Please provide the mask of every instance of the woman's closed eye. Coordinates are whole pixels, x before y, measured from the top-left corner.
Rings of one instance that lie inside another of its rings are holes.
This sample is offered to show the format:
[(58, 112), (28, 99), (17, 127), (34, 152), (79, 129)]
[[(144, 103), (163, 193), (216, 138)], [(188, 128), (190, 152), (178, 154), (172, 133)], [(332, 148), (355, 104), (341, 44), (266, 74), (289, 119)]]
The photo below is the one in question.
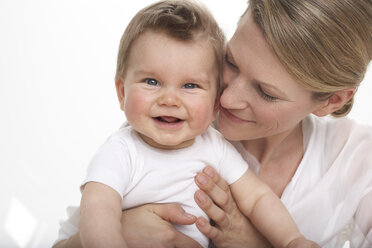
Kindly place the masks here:
[(234, 64), (229, 58), (228, 54), (226, 53), (224, 57), (225, 63), (229, 66), (237, 70), (240, 68), (236, 67), (238, 66)]
[(265, 92), (259, 84), (258, 83), (256, 87), (258, 92), (263, 99), (269, 102), (273, 102), (279, 100), (279, 98), (273, 96)]
[(148, 78), (143, 81), (145, 82), (149, 85), (154, 86), (158, 86), (159, 84), (157, 80), (152, 78)]

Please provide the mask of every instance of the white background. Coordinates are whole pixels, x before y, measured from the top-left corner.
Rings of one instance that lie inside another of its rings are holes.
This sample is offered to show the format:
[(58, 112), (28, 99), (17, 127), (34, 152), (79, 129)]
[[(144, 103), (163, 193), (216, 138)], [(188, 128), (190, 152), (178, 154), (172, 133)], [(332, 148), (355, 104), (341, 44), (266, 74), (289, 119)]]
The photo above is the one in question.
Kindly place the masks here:
[[(117, 50), (120, 38), (128, 22), (138, 10), (154, 1), (150, 0), (125, 1), (121, 0), (66, 0), (62, 1), (42, 0), (0, 0), (0, 194), (1, 198), (0, 211), (0, 247), (50, 247), (57, 236), (58, 222), (66, 217), (65, 209), (69, 205), (79, 205), (80, 195), (78, 187), (84, 175), (86, 167), (95, 152), (111, 132), (118, 128), (125, 118), (118, 105), (114, 86), (114, 78)], [(246, 7), (246, 0), (222, 1), (204, 0), (229, 37), (232, 35), (239, 17)], [(372, 125), (372, 117), (368, 101), (372, 92), (371, 71), (364, 81), (357, 94), (355, 106), (350, 116)]]

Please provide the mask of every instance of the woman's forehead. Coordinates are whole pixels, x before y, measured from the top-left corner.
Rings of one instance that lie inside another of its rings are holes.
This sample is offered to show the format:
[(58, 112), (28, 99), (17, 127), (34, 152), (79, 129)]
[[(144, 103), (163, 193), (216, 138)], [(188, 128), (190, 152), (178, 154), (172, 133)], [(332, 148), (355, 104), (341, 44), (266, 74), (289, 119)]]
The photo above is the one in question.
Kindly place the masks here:
[(290, 74), (280, 62), (272, 48), (266, 40), (261, 30), (253, 19), (249, 10), (242, 18), (235, 33), (227, 45), (227, 56), (239, 68), (241, 76), (245, 78), (248, 81), (262, 82), (269, 87), (273, 88), (274, 87), (291, 95), (291, 91), (299, 93), (299, 92), (304, 90), (302, 85)]

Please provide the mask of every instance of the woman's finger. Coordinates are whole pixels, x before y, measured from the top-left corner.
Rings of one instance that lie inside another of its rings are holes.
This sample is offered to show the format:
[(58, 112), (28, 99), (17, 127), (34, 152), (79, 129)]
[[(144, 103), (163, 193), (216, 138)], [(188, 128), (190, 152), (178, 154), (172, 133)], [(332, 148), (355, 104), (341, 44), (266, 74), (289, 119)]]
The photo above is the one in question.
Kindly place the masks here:
[(202, 218), (197, 218), (196, 225), (201, 232), (211, 239), (216, 246), (220, 248), (238, 248), (247, 247), (251, 248), (266, 247), (270, 247), (270, 245), (251, 224), (247, 218), (240, 212), (232, 196), (228, 185), (218, 174), (213, 168), (206, 167), (203, 171), (197, 174), (195, 181), (201, 190), (195, 191), (195, 201), (199, 206), (211, 219), (215, 221), (216, 226), (212, 226), (209, 222)]
[(151, 211), (163, 219), (170, 222), (177, 224), (185, 225), (189, 225), (195, 223), (196, 219), (196, 217), (195, 216), (185, 212), (183, 208), (178, 204), (174, 204), (170, 203), (171, 204), (149, 204), (148, 206)]
[(211, 225), (209, 221), (202, 217), (199, 217), (196, 222), (196, 225), (200, 232), (204, 234), (207, 237), (212, 240), (215, 240), (222, 236), (221, 231), (217, 228)]
[(223, 190), (223, 191), (228, 192), (229, 190), (229, 186), (225, 180), (216, 172), (214, 168), (210, 166), (206, 166), (203, 170), (203, 172), (213, 180), (217, 186)]
[[(154, 213), (164, 220), (174, 223), (184, 225), (189, 225), (195, 223), (196, 219), (195, 216), (185, 212), (183, 208), (178, 204), (150, 204), (149, 207), (152, 211)], [(170, 231), (165, 232), (163, 237), (166, 242), (166, 247), (170, 247), (185, 248), (201, 248), (200, 244), (194, 240), (180, 232), (176, 232), (172, 230), (168, 230)]]
[[(227, 186), (227, 189), (220, 188), (213, 180), (213, 179), (208, 176), (202, 171), (203, 172), (198, 173), (195, 178), (195, 181), (199, 188), (205, 192), (212, 200), (215, 204), (216, 204), (226, 212), (228, 213), (232, 212), (235, 206), (234, 207), (234, 202), (230, 192)], [(219, 181), (219, 185), (223, 185), (222, 179), (220, 180)]]
[(181, 248), (189, 248), (187, 247), (197, 248), (201, 247), (199, 243), (177, 230), (170, 222), (182, 224), (191, 224), (196, 221), (196, 217), (186, 214), (178, 204), (150, 204), (130, 209), (123, 211), (122, 217), (123, 235), (129, 247), (140, 248), (148, 248), (152, 247), (167, 248), (172, 248), (176, 247)]
[(226, 214), (222, 209), (215, 205), (211, 199), (210, 199), (203, 191), (199, 190), (195, 192), (194, 197), (195, 200), (198, 205), (209, 217), (211, 219), (220, 227), (224, 227), (230, 225), (229, 220)]

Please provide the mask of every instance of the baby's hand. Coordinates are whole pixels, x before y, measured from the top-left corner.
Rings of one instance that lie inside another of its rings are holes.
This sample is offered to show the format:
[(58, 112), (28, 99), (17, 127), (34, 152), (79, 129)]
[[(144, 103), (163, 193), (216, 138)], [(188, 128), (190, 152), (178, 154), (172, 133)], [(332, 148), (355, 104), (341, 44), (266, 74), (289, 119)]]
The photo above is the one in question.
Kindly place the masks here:
[(287, 248), (320, 248), (320, 246), (314, 242), (309, 240), (307, 240), (303, 237), (299, 238), (298, 238), (292, 241), (288, 244)]

